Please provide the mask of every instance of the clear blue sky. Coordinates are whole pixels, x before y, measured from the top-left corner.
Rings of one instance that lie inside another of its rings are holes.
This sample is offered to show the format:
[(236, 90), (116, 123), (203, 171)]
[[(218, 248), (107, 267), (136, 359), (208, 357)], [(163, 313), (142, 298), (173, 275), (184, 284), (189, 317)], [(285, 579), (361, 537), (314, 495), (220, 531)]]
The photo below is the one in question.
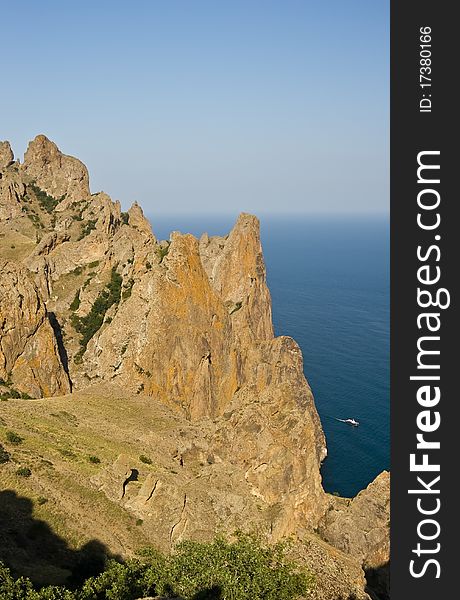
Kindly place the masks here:
[(64, 152), (80, 157), (90, 169), (92, 191), (104, 190), (126, 207), (137, 199), (150, 214), (248, 211), (256, 213), (297, 212), (388, 212), (389, 197), (389, 0), (180, 0), (122, 1), (110, 0), (66, 2), (24, 0), (2, 3), (2, 64), (0, 106), (0, 139), (9, 139), (21, 160), (28, 140), (42, 132), (55, 141)]

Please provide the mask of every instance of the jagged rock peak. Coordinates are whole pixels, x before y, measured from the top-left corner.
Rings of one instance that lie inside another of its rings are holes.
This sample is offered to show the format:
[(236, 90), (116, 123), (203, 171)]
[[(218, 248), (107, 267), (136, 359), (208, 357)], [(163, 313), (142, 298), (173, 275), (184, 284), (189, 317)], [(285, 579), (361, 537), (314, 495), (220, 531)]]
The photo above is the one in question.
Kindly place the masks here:
[(142, 209), (140, 205), (135, 201), (128, 211), (129, 219), (129, 224), (134, 227), (152, 237), (152, 230), (149, 221), (145, 217)]
[[(213, 288), (222, 299), (231, 312), (238, 313), (235, 324), (235, 328), (240, 329), (240, 335), (249, 335), (254, 339), (273, 339), (273, 332), (270, 295), (266, 282), (266, 271), (260, 237), (260, 223), (256, 216), (245, 213), (241, 213), (229, 235), (224, 238), (220, 237), (209, 238), (206, 234), (201, 237), (199, 246), (202, 263)], [(243, 307), (243, 311), (238, 310)]]
[(14, 160), (14, 155), (9, 142), (7, 141), (0, 141), (0, 169), (4, 168), (10, 165)]
[(73, 201), (80, 201), (90, 196), (88, 169), (80, 160), (62, 153), (54, 142), (50, 141), (45, 135), (38, 135), (29, 144), (25, 154), (22, 169), (38, 186), (53, 197), (65, 200), (65, 205)]

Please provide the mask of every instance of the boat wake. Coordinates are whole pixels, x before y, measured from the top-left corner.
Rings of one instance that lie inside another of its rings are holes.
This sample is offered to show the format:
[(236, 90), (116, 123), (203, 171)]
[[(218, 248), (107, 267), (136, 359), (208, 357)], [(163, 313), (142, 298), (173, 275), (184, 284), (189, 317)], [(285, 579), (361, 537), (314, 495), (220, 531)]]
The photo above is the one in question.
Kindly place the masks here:
[(345, 419), (335, 418), (338, 421), (349, 424), (350, 425), (355, 427), (359, 426), (359, 422), (352, 418)]

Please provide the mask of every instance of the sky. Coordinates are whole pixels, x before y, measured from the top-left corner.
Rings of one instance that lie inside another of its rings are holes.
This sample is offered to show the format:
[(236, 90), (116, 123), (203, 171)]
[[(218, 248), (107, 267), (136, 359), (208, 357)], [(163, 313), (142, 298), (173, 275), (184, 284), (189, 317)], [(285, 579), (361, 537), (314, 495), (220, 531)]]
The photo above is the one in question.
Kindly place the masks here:
[(389, 208), (389, 0), (135, 0), (131, 2), (112, 0), (67, 2), (25, 0), (2, 4), (2, 63), (0, 105), (0, 138), (9, 140), (21, 161), (29, 140), (41, 132), (57, 143), (63, 152), (79, 157), (89, 168), (92, 192), (103, 190), (127, 208), (136, 199), (148, 214), (232, 214), (243, 211), (259, 214), (342, 213), (388, 214)]

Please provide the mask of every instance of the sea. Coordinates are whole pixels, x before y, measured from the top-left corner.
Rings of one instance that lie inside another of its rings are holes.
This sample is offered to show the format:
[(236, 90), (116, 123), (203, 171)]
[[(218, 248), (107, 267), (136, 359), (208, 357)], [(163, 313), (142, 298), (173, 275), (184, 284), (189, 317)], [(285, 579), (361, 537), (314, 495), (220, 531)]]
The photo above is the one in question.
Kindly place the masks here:
[[(378, 473), (390, 467), (389, 326), (389, 218), (382, 216), (273, 216), (260, 217), (262, 242), (273, 306), (275, 334), (292, 336), (302, 349), (305, 375), (312, 389), (326, 438), (328, 453), (322, 467), (323, 485), (328, 492), (351, 498), (371, 482)], [(159, 239), (168, 239), (170, 232), (174, 230), (199, 236), (205, 231), (210, 235), (227, 235), (237, 216), (217, 216), (175, 215), (166, 217), (149, 216), (154, 232)], [(338, 420), (352, 418), (360, 423), (355, 427)]]

